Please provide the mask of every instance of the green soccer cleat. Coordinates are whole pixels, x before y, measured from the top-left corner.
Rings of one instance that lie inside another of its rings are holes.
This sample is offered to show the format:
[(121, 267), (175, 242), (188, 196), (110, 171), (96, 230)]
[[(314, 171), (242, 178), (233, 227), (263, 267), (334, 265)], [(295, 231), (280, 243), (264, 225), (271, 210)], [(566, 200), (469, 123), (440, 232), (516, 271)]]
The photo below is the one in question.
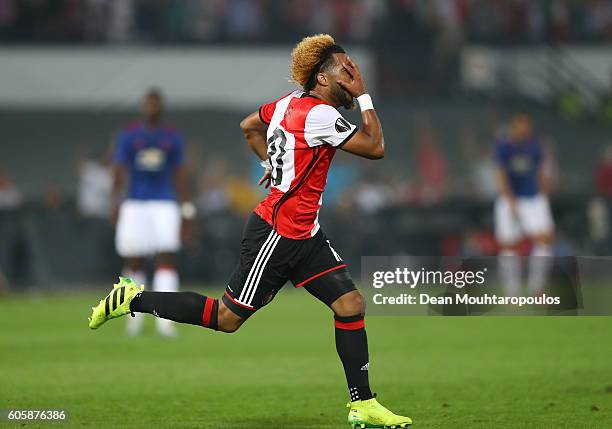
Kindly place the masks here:
[(353, 429), (380, 428), (388, 429), (405, 428), (412, 424), (412, 420), (408, 417), (400, 416), (393, 413), (380, 404), (374, 397), (368, 400), (352, 402), (346, 405), (350, 410), (348, 418), (349, 423)]
[(124, 277), (119, 277), (119, 282), (113, 285), (113, 290), (109, 293), (105, 299), (101, 300), (97, 306), (92, 308), (92, 314), (89, 320), (89, 327), (92, 329), (97, 329), (107, 321), (111, 319), (123, 316), (131, 312), (130, 305), (133, 299), (144, 290), (144, 286), (138, 287), (132, 279)]

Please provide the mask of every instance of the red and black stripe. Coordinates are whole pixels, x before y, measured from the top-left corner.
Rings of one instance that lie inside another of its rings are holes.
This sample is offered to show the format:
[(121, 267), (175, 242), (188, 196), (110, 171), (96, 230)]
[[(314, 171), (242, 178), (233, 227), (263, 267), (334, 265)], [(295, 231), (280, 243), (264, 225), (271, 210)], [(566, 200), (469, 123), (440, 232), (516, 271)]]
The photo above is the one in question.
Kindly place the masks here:
[(346, 317), (336, 315), (334, 318), (335, 322), (335, 328), (337, 329), (353, 331), (365, 328), (365, 323), (363, 315), (358, 315)]
[(204, 309), (203, 309), (201, 322), (202, 326), (215, 330), (218, 330), (218, 299), (214, 299), (210, 297), (205, 297)]

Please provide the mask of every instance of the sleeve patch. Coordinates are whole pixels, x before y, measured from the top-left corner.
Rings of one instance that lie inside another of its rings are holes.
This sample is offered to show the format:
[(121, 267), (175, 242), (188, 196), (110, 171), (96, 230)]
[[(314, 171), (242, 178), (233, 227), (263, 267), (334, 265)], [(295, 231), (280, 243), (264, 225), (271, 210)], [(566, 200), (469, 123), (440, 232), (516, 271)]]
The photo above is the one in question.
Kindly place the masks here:
[(343, 133), (349, 131), (351, 128), (350, 124), (343, 117), (339, 117), (336, 121), (335, 124), (335, 130), (339, 133)]

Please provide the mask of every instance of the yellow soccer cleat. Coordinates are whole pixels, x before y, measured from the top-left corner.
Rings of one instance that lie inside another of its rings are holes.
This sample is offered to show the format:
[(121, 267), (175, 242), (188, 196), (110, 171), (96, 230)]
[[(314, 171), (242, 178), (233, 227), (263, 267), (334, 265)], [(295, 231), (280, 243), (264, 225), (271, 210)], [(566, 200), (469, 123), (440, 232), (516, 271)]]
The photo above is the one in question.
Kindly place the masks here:
[(380, 404), (374, 397), (368, 400), (352, 402), (346, 405), (350, 410), (348, 418), (349, 423), (353, 429), (380, 428), (388, 429), (405, 428), (412, 424), (412, 420), (408, 417), (400, 416), (393, 413)]
[(107, 321), (111, 319), (123, 316), (131, 312), (130, 305), (133, 299), (144, 290), (144, 286), (138, 287), (132, 279), (124, 277), (119, 277), (119, 283), (113, 285), (113, 290), (103, 299), (99, 303), (96, 307), (92, 307), (92, 314), (89, 320), (89, 327), (92, 329), (97, 329)]

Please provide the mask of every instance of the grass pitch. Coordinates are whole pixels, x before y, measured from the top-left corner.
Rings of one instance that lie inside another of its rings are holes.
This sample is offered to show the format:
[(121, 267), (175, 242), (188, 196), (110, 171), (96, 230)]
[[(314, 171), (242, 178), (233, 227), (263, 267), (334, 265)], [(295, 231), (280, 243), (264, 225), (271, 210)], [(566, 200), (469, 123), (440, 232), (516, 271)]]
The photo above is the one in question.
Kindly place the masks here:
[[(113, 320), (96, 332), (87, 328), (88, 309), (107, 292), (0, 297), (0, 409), (67, 409), (69, 416), (63, 423), (0, 421), (0, 427), (31, 428), (219, 428), (263, 429), (347, 428), (347, 394), (342, 369), (335, 352), (332, 317), (326, 308), (301, 290), (278, 294), (276, 300), (250, 320), (234, 335), (221, 334), (190, 326), (180, 326), (180, 337), (171, 341), (155, 336), (151, 316), (144, 335), (134, 339), (124, 337), (124, 320)], [(414, 418), (415, 428), (612, 428), (612, 318), (573, 317), (473, 317), (371, 317), (367, 319), (371, 356), (370, 374), (374, 391), (385, 406)]]

